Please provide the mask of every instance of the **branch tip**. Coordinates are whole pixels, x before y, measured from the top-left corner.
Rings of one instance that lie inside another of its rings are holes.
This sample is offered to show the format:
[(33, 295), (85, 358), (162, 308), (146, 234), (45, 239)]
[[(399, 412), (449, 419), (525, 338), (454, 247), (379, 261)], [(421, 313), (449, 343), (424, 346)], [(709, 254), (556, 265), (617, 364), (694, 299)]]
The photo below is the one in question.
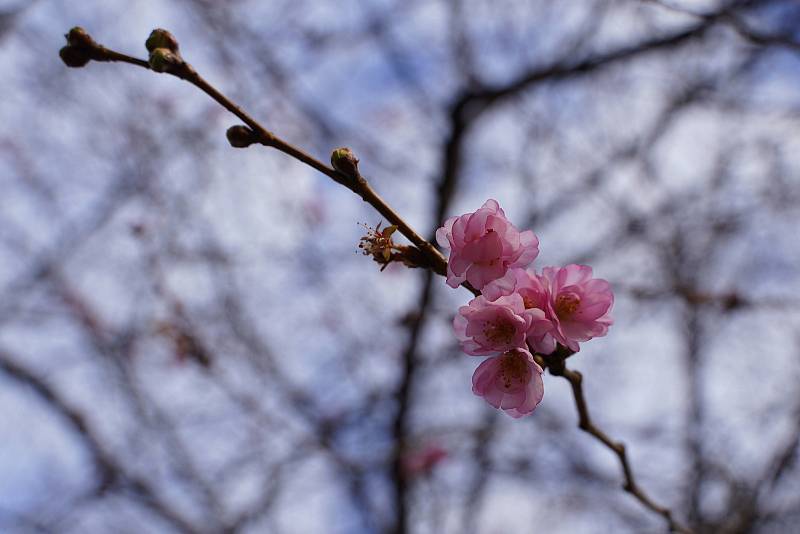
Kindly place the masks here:
[(98, 52), (100, 47), (82, 27), (76, 26), (71, 29), (65, 36), (68, 44), (59, 50), (59, 55), (62, 60), (68, 67), (77, 68), (82, 67), (89, 63), (92, 59), (99, 60)]

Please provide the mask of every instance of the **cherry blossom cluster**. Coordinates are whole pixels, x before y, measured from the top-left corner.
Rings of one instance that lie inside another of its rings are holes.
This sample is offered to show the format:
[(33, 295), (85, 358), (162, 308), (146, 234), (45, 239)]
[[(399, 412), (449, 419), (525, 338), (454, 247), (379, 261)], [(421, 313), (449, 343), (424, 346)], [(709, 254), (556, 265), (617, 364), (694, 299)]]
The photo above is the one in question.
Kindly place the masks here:
[(473, 375), (473, 392), (495, 407), (516, 418), (530, 414), (542, 400), (544, 391), (542, 377), (543, 370), (535, 361), (533, 354), (549, 355), (560, 345), (574, 352), (581, 350), (579, 343), (605, 335), (613, 322), (610, 313), (614, 298), (610, 285), (606, 280), (593, 278), (592, 267), (573, 264), (562, 267), (544, 267), (539, 275), (529, 267), (539, 254), (538, 239), (531, 230), (521, 232), (508, 220), (496, 200), (490, 199), (477, 211), (448, 219), (435, 235), (440, 246), (450, 249), (446, 283), (454, 289), (466, 281), (481, 294), (459, 309), (454, 321), (454, 329), (463, 351), (471, 356), (490, 356), (478, 366)]

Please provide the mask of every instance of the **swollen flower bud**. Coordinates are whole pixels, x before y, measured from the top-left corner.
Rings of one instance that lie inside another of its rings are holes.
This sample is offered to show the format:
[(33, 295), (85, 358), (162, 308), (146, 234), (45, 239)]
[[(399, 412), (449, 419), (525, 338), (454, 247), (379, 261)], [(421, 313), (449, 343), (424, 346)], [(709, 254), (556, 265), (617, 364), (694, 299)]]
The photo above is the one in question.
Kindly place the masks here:
[(80, 27), (74, 27), (65, 35), (68, 45), (59, 50), (59, 55), (64, 63), (69, 67), (83, 67), (93, 59), (98, 59), (97, 54), (98, 45), (84, 29)]
[(65, 36), (69, 45), (76, 47), (91, 47), (95, 45), (93, 40), (86, 30), (81, 27), (73, 27)]
[(355, 177), (359, 175), (358, 166), (359, 161), (354, 154), (349, 148), (343, 147), (334, 150), (331, 155), (331, 163), (334, 169), (344, 174), (349, 177)]
[(226, 136), (231, 146), (238, 148), (245, 148), (257, 142), (256, 136), (255, 132), (246, 126), (242, 125), (236, 125), (229, 128), (226, 132)]
[(152, 70), (161, 73), (170, 71), (182, 63), (181, 57), (166, 48), (156, 48), (151, 53), (149, 59), (149, 64)]
[(178, 53), (179, 45), (177, 40), (169, 31), (159, 28), (152, 31), (145, 44), (147, 49), (151, 54), (155, 49), (164, 48), (174, 53)]
[(76, 68), (85, 66), (91, 59), (85, 52), (75, 47), (69, 46), (65, 46), (59, 50), (59, 55), (63, 62), (69, 67)]

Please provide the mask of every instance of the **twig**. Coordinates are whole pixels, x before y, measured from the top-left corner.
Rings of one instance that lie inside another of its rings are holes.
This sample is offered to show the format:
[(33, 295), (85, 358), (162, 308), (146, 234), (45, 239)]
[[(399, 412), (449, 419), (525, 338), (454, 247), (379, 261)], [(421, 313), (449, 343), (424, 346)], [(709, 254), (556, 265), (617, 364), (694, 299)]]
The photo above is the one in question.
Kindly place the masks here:
[[(393, 225), (428, 258), (432, 269), (440, 275), (446, 272), (447, 260), (434, 246), (415, 231), (371, 186), (355, 167), (352, 173), (347, 174), (318, 160), (301, 149), (278, 137), (262, 125), (207, 81), (188, 63), (177, 52), (177, 41), (174, 46), (175, 50), (163, 48), (154, 48), (149, 62), (117, 52), (97, 43), (81, 28), (73, 28), (67, 35), (68, 45), (62, 49), (61, 56), (67, 65), (75, 67), (84, 66), (89, 60), (122, 62), (155, 71), (171, 74), (192, 84), (201, 90), (247, 125), (254, 135), (251, 141), (280, 151), (318, 171), (354, 192), (374, 208)], [(165, 30), (154, 30), (160, 32), (169, 35)], [(234, 146), (247, 146), (248, 143)], [(168, 51), (155, 53), (162, 50)]]
[[(759, 30), (748, 25), (745, 21), (738, 17), (730, 10), (713, 13), (705, 13), (682, 7), (660, 0), (641, 0), (645, 2), (654, 4), (668, 10), (710, 21), (717, 19), (721, 22), (728, 25), (743, 38), (757, 45), (769, 45), (785, 47), (793, 50), (800, 51), (800, 41), (794, 40), (792, 33), (773, 34)], [(745, 8), (749, 4), (757, 5), (764, 2), (743, 2)]]
[(625, 443), (614, 440), (598, 427), (592, 421), (585, 398), (582, 383), (582, 373), (567, 368), (564, 359), (562, 348), (552, 354), (543, 357), (546, 365), (552, 375), (564, 377), (570, 384), (579, 418), (578, 426), (581, 430), (589, 434), (615, 453), (619, 460), (623, 473), (624, 478), (623, 489), (634, 497), (647, 508), (663, 517), (667, 521), (670, 531), (685, 534), (691, 534), (691, 530), (681, 524), (673, 518), (671, 510), (656, 503), (637, 483), (627, 455)]

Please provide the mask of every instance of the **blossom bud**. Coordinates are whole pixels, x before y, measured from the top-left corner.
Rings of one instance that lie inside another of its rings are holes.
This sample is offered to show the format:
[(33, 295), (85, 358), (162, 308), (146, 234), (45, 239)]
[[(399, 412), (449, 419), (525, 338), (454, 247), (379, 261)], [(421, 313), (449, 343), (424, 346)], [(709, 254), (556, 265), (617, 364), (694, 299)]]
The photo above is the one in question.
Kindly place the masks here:
[(149, 64), (151, 69), (159, 73), (168, 72), (182, 63), (181, 58), (170, 50), (166, 48), (156, 48), (151, 53), (149, 59)]
[(358, 166), (359, 161), (354, 154), (349, 148), (343, 147), (334, 150), (331, 155), (331, 163), (334, 169), (344, 174), (349, 177), (355, 177), (359, 175)]
[(152, 31), (145, 44), (147, 49), (150, 53), (159, 48), (164, 48), (174, 53), (178, 53), (179, 45), (177, 40), (169, 31), (159, 28)]
[(238, 148), (244, 148), (249, 146), (257, 141), (255, 132), (246, 126), (242, 125), (236, 125), (229, 128), (226, 132), (226, 136), (231, 146)]
[(73, 27), (65, 36), (68, 44), (59, 51), (59, 55), (64, 63), (69, 67), (75, 68), (84, 66), (93, 59), (97, 59), (96, 54), (97, 45), (88, 33), (82, 27)]
[(95, 43), (86, 30), (81, 27), (75, 26), (65, 36), (69, 46), (80, 48), (90, 48), (95, 46)]
[(72, 46), (65, 46), (59, 50), (59, 55), (63, 62), (69, 67), (76, 68), (85, 66), (91, 59), (84, 51)]

